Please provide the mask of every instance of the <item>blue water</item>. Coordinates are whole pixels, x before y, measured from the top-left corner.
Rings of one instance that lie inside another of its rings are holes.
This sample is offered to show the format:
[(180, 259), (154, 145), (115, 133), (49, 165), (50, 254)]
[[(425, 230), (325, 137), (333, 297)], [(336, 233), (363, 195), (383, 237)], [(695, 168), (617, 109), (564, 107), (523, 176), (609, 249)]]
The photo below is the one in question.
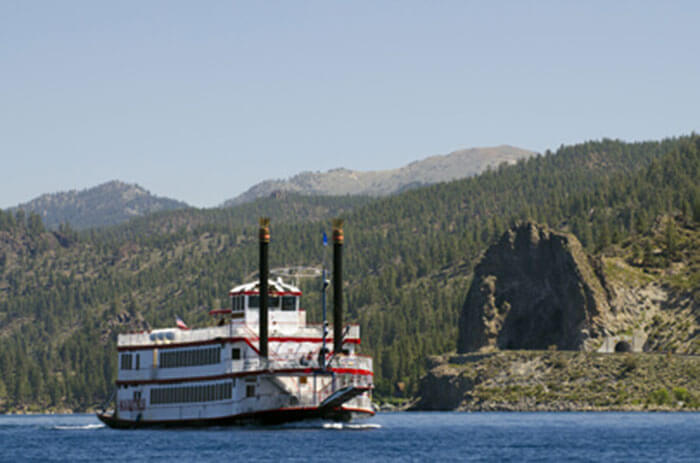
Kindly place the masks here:
[(601, 461), (610, 462), (669, 461), (700, 461), (700, 413), (381, 413), (371, 419), (346, 425), (333, 425), (317, 422), (270, 428), (255, 427), (166, 430), (114, 430), (104, 427), (91, 415), (0, 416), (0, 461), (87, 461), (102, 460), (135, 462), (140, 461), (210, 461), (214, 462), (301, 461), (323, 461), (329, 463), (376, 461)]

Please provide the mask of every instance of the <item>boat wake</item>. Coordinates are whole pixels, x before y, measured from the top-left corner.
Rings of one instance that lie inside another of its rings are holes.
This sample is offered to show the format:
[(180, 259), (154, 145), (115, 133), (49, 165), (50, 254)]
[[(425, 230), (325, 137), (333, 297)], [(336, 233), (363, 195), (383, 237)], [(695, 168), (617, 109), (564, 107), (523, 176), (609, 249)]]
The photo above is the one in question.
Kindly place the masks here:
[(323, 426), (324, 429), (335, 430), (363, 430), (378, 429), (382, 428), (382, 425), (370, 423), (362, 424), (334, 423), (324, 423)]
[(103, 424), (98, 424), (78, 425), (56, 425), (51, 429), (62, 430), (91, 430), (103, 428), (106, 426)]
[(306, 421), (287, 423), (276, 426), (255, 426), (254, 429), (259, 429), (298, 430), (317, 430), (321, 429), (326, 430), (369, 430), (382, 428), (381, 424), (369, 423), (352, 423), (330, 422), (319, 420), (309, 420), (311, 421)]

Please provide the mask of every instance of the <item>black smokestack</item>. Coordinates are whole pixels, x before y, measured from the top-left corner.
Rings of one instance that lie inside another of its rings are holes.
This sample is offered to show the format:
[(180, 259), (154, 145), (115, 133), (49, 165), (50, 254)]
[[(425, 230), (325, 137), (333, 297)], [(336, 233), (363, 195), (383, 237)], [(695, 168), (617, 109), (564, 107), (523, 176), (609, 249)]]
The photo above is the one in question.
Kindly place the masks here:
[(333, 220), (333, 293), (334, 297), (333, 318), (333, 329), (334, 353), (338, 354), (342, 352), (343, 338), (343, 317), (342, 319), (343, 311), (342, 307), (343, 293), (342, 288), (343, 284), (342, 275), (342, 249), (344, 240), (343, 229), (343, 225), (344, 221), (340, 219)]
[(260, 218), (259, 241), (260, 272), (259, 293), (259, 345), (260, 355), (266, 359), (268, 356), (268, 281), (269, 275), (268, 248), (270, 240), (269, 218)]

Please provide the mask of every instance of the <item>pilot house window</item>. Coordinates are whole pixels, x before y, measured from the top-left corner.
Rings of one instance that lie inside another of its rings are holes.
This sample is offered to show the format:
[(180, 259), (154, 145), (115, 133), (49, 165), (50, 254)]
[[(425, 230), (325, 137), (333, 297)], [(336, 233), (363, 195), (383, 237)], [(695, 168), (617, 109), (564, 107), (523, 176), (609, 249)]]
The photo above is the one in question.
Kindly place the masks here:
[(244, 307), (244, 296), (233, 296), (232, 299), (232, 311), (234, 312), (238, 312), (243, 311)]
[(285, 311), (295, 311), (296, 309), (296, 297), (292, 296), (283, 296), (282, 299), (282, 310)]

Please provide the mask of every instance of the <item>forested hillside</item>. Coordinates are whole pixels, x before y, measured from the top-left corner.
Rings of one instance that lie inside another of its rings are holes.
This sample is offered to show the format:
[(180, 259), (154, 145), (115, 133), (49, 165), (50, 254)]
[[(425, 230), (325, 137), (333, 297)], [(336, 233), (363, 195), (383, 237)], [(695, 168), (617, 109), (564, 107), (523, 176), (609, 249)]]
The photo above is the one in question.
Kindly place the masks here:
[[(116, 372), (115, 333), (142, 325), (159, 326), (172, 325), (177, 314), (196, 326), (206, 323), (206, 309), (227, 304), (227, 290), (257, 269), (256, 222), (259, 215), (272, 215), (271, 267), (290, 264), (321, 265), (320, 232), (333, 214), (346, 218), (346, 304), (349, 321), (361, 322), (364, 351), (374, 356), (377, 395), (413, 395), (427, 356), (456, 348), (458, 313), (464, 301), (472, 269), (481, 252), (514, 220), (529, 219), (574, 232), (589, 251), (599, 251), (650, 232), (658, 216), (670, 213), (693, 228), (700, 219), (700, 137), (694, 136), (657, 142), (634, 143), (606, 140), (570, 146), (508, 166), (500, 167), (473, 178), (422, 188), (380, 200), (346, 198), (344, 205), (322, 197), (314, 204), (297, 202), (298, 197), (268, 198), (243, 209), (162, 213), (115, 228), (79, 234), (65, 227), (48, 233), (37, 218), (0, 213), (0, 410), (22, 406), (83, 408), (95, 406), (108, 395)], [(304, 282), (305, 305), (311, 319), (319, 319), (317, 282)]]
[(35, 213), (41, 216), (47, 228), (55, 229), (60, 225), (66, 223), (77, 229), (85, 229), (93, 227), (109, 226), (125, 222), (133, 218), (161, 211), (170, 211), (189, 207), (186, 203), (172, 199), (154, 195), (137, 184), (130, 184), (115, 180), (94, 187), (78, 191), (74, 190), (63, 192), (42, 195), (28, 202), (19, 205), (14, 209), (20, 209), (28, 213)]

